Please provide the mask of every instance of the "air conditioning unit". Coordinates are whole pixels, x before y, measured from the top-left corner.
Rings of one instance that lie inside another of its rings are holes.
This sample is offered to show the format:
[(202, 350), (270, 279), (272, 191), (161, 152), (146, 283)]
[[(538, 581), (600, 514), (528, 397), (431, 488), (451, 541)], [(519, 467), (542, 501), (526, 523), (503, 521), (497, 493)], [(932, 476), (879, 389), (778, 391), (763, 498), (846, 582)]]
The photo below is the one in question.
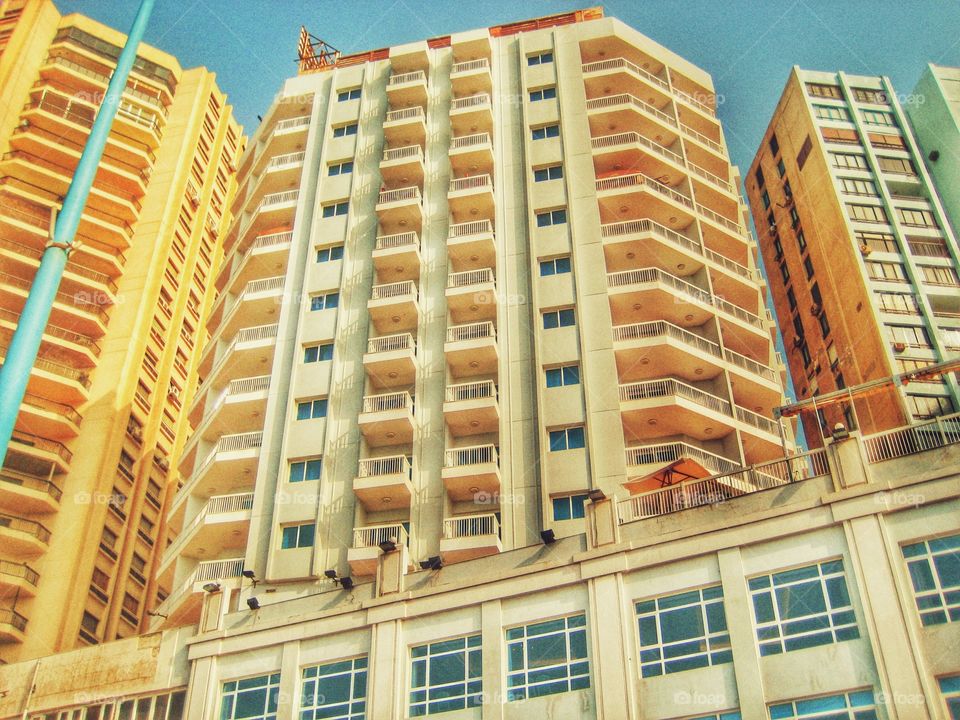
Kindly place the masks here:
[(893, 348), (895, 352), (903, 352), (906, 348), (906, 343), (902, 342), (893, 342)]
[(770, 235), (775, 235), (777, 232), (777, 228), (775, 223), (771, 223), (768, 228), (768, 231)]
[(190, 202), (193, 207), (196, 208), (200, 205), (200, 196), (199, 191), (191, 184), (187, 184), (187, 195)]
[(804, 339), (799, 336), (795, 336), (793, 340), (793, 344), (795, 347), (799, 347), (803, 344), (803, 340)]
[(134, 426), (128, 429), (129, 434), (136, 440), (141, 441), (142, 439), (142, 429), (138, 426)]
[(165, 456), (160, 456), (156, 458), (156, 463), (159, 468), (164, 471), (168, 471), (170, 466), (169, 463), (169, 459)]
[(823, 307), (818, 304), (813, 304), (810, 309), (811, 314), (816, 317), (820, 315), (823, 311)]
[(861, 244), (859, 247), (860, 251), (863, 256), (869, 256), (873, 250), (871, 246), (867, 244)]
[(174, 386), (170, 386), (168, 389), (168, 397), (175, 400), (180, 400), (181, 390)]

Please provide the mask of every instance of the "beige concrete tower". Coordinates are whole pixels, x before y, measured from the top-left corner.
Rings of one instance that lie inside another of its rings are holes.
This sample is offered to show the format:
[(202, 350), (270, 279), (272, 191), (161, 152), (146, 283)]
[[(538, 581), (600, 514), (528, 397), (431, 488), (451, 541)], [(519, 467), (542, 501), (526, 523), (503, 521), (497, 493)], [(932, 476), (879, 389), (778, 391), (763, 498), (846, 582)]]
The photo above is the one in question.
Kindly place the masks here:
[(755, 256), (707, 74), (618, 21), (592, 11), (457, 34), (321, 63), (318, 59), (284, 85), (240, 162), (239, 190), (216, 284), (222, 294), (206, 324), (213, 338), (199, 365), (204, 384), (189, 413), (198, 427), (179, 464), (185, 483), (171, 505), (170, 524), (181, 532), (160, 563), (161, 580), (174, 588), (156, 625), (196, 621), (203, 584), (252, 587), (238, 576), (245, 568), (281, 598), (305, 593), (333, 569), (359, 580), (374, 577), (382, 542), (399, 544), (409, 563), (456, 562), (537, 544), (544, 529), (561, 538), (585, 532), (584, 501), (589, 491), (638, 496), (651, 507), (668, 501), (658, 488), (684, 477), (700, 477), (783, 456), (781, 432), (770, 411), (783, 401), (781, 370)]
[[(887, 78), (804, 71), (794, 68), (749, 173), (746, 187), (799, 400), (806, 399), (850, 386), (908, 372), (956, 357), (960, 350), (960, 287), (957, 243), (898, 96)], [(886, 386), (856, 401), (855, 408), (829, 408), (823, 415), (826, 434), (838, 420), (872, 432), (955, 412), (960, 397), (955, 376), (927, 378), (901, 387)], [(806, 426), (808, 440), (819, 442), (820, 431), (812, 415)]]
[[(196, 387), (196, 349), (204, 342), (199, 321), (212, 294), (211, 274), (235, 189), (233, 162), (242, 149), (240, 131), (211, 74), (203, 69), (183, 71), (173, 57), (142, 45), (97, 175), (43, 340), (0, 480), (0, 660), (9, 661), (136, 634), (147, 608), (166, 592), (151, 579), (165, 541), (164, 505), (170, 483), (177, 483), (169, 460), (179, 453), (189, 429), (184, 409)], [(125, 36), (79, 15), (60, 17), (51, 2), (7, 2), (0, 23), (0, 327), (0, 356), (14, 328), (49, 235), (51, 215), (62, 201)]]

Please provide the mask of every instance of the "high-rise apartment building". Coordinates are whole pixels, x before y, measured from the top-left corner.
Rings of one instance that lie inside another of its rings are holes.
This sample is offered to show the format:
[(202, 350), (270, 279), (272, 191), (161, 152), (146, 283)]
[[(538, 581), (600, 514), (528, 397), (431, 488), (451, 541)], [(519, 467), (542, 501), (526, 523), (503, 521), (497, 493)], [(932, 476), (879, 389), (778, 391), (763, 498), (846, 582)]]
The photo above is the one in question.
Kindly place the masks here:
[[(197, 352), (205, 339), (200, 321), (213, 297), (212, 277), (235, 188), (233, 165), (243, 148), (240, 131), (212, 74), (204, 69), (182, 70), (174, 57), (142, 45), (115, 119), (43, 339), (0, 478), (0, 660), (9, 661), (136, 634), (147, 609), (170, 590), (154, 580), (166, 538), (164, 504), (178, 481), (173, 463), (190, 431), (186, 413), (196, 385)], [(49, 236), (53, 214), (61, 204), (126, 36), (79, 15), (60, 16), (51, 2), (4, 2), (0, 32), (0, 358), (8, 344)]]
[(960, 68), (948, 67), (929, 64), (917, 84), (912, 94), (905, 99), (904, 108), (926, 161), (929, 172), (935, 183), (942, 203), (955, 235), (960, 231)]
[(168, 523), (179, 534), (158, 566), (162, 583), (174, 591), (159, 608), (155, 628), (197, 621), (205, 583), (251, 589), (241, 570), (270, 585), (273, 599), (303, 595), (333, 569), (358, 581), (374, 577), (382, 545), (398, 545), (410, 564), (448, 564), (539, 544), (543, 530), (561, 538), (584, 533), (584, 500), (593, 491), (665, 502), (661, 486), (781, 457), (791, 438), (770, 416), (783, 399), (782, 374), (735, 169), (729, 163), (709, 75), (597, 9), (447, 36), (347, 57), (304, 53), (301, 74), (285, 83), (239, 164), (238, 191), (216, 282), (220, 295), (206, 321), (212, 339), (198, 366), (204, 381), (189, 414), (197, 429), (179, 461), (184, 483), (171, 504)]
[[(918, 370), (956, 356), (960, 350), (960, 288), (957, 241), (897, 94), (887, 79), (793, 69), (745, 183), (798, 398), (807, 399), (849, 386)], [(844, 409), (829, 408), (820, 420), (827, 434), (836, 421), (872, 432), (950, 413), (959, 408), (957, 378), (952, 374), (900, 385), (888, 384)], [(809, 440), (819, 442), (820, 429), (815, 421), (805, 425)]]

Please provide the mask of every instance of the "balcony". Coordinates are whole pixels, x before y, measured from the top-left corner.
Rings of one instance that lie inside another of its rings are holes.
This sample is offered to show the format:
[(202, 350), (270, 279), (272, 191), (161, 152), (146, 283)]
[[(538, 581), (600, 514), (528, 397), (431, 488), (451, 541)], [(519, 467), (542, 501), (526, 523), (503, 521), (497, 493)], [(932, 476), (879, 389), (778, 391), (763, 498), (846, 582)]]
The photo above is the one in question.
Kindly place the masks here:
[[(109, 316), (105, 308), (114, 300), (107, 292), (88, 292), (81, 290), (71, 293), (64, 290), (58, 290), (55, 295), (50, 320), (54, 324), (93, 337), (99, 337), (105, 334)], [(30, 291), (32, 281), (0, 270), (0, 308), (16, 312), (22, 310)]]
[(413, 386), (416, 378), (416, 343), (411, 333), (401, 333), (399, 334), (368, 338), (367, 351), (363, 358), (364, 369), (374, 387), (381, 389)]
[[(103, 299), (111, 304), (115, 302), (117, 287), (110, 275), (97, 271), (69, 259), (64, 269), (63, 281), (67, 287), (76, 286), (84, 289), (90, 297), (102, 295)], [(0, 258), (8, 269), (16, 269), (13, 275), (35, 277), (44, 251), (39, 247), (0, 238)]]
[(450, 77), (452, 91), (455, 96), (474, 95), (481, 93), (490, 93), (492, 86), (490, 63), (487, 58), (480, 58), (454, 63), (451, 68)]
[(0, 472), (0, 511), (13, 513), (20, 512), (31, 514), (54, 513), (59, 509), (62, 496), (62, 489), (52, 481), (52, 477), (37, 477), (29, 474), (18, 472), (5, 466)]
[(647, 322), (661, 319), (682, 326), (701, 326), (714, 314), (709, 292), (657, 268), (642, 268), (607, 274), (611, 311), (615, 324), (629, 324), (633, 321)]
[(185, 455), (180, 459), (179, 467), (185, 478), (184, 484), (177, 492), (171, 504), (170, 515), (181, 509), (187, 497), (192, 495), (207, 497), (219, 493), (253, 488), (263, 435), (261, 431), (221, 436), (212, 449), (196, 467), (190, 468), (191, 457)]
[(685, 173), (686, 163), (680, 154), (634, 131), (629, 131), (592, 138), (591, 142), (595, 170), (598, 178), (617, 173), (622, 168), (634, 169), (649, 177), (674, 178), (680, 177)]
[(444, 348), (445, 355), (452, 377), (459, 378), (480, 375), (492, 375), (497, 373), (499, 365), (499, 354), (495, 327), (492, 321), (448, 326)]
[(150, 631), (154, 631), (169, 627), (181, 627), (185, 625), (195, 624), (199, 621), (204, 592), (203, 585), (212, 582), (220, 582), (240, 578), (244, 567), (244, 558), (203, 561), (199, 562), (194, 570), (189, 573), (185, 581), (172, 591), (164, 601), (154, 608)]
[(663, 226), (678, 230), (688, 227), (694, 220), (696, 212), (693, 201), (684, 194), (665, 184), (643, 174), (629, 174), (596, 180), (596, 190), (600, 207), (601, 222), (608, 223), (645, 218), (651, 219)]
[(672, 375), (691, 381), (711, 379), (719, 375), (723, 367), (721, 345), (666, 321), (658, 320), (646, 322), (615, 326), (613, 330), (614, 349), (620, 382), (632, 382), (657, 378)]
[[(46, 359), (45, 357), (38, 357), (33, 364), (28, 381), (27, 392), (36, 397), (43, 398), (56, 397), (71, 405), (80, 405), (88, 399), (88, 392), (91, 385), (87, 369), (79, 369), (72, 366)], [(7, 349), (6, 345), (0, 345), (0, 366), (6, 358)]]
[(445, 563), (453, 563), (496, 554), (502, 552), (499, 521), (495, 514), (484, 514), (459, 516), (443, 519), (443, 533), (440, 543), (440, 555)]
[(661, 444), (627, 447), (625, 451), (625, 462), (629, 479), (624, 485), (632, 494), (671, 484), (678, 479), (699, 478), (721, 473), (733, 472), (740, 469), (740, 463), (734, 461), (685, 442), (670, 442)]
[(704, 441), (720, 438), (728, 434), (734, 429), (733, 412), (729, 402), (701, 389), (672, 378), (654, 380), (619, 385), (621, 413), (625, 436), (629, 443), (651, 438), (678, 435), (685, 435)]
[(488, 132), (480, 132), (465, 136), (453, 137), (450, 142), (449, 155), (453, 176), (480, 175), (493, 175), (493, 146), (491, 136)]
[(668, 103), (659, 107), (628, 93), (612, 94), (587, 100), (586, 105), (591, 136), (596, 137), (607, 134), (612, 130), (638, 133), (647, 138), (658, 138), (657, 143), (663, 147), (673, 147), (680, 135), (680, 127)]
[(424, 180), (424, 155), (422, 147), (418, 144), (385, 149), (380, 165), (380, 172), (383, 183), (388, 186), (399, 187), (406, 187), (414, 185), (422, 188)]
[(254, 239), (240, 255), (240, 246), (235, 246), (233, 251), (224, 261), (216, 281), (217, 290), (223, 293), (226, 287), (243, 287), (250, 281), (269, 274), (273, 274), (286, 269), (293, 232), (287, 231), (262, 235)]
[(421, 261), (419, 235), (415, 232), (406, 232), (390, 235), (378, 236), (372, 256), (376, 273), (378, 278), (387, 282), (391, 282), (407, 280), (415, 280), (419, 278)]
[(447, 288), (445, 292), (448, 310), (454, 323), (467, 323), (495, 319), (497, 312), (497, 293), (494, 272), (492, 267), (453, 273), (448, 276)]
[(386, 144), (390, 147), (400, 147), (412, 145), (424, 146), (426, 138), (426, 122), (424, 108), (419, 106), (389, 111), (384, 118), (383, 131)]
[(397, 189), (385, 190), (380, 192), (376, 206), (376, 211), (383, 234), (392, 234), (413, 231), (418, 233), (422, 231), (423, 219), (422, 197), (420, 187), (412, 186)]
[[(78, 366), (85, 367), (91, 367), (96, 364), (96, 360), (100, 353), (100, 346), (91, 338), (52, 324), (47, 324), (43, 330), (41, 348), (41, 356), (48, 353)], [(0, 338), (4, 343), (11, 336), (19, 321), (20, 313), (0, 308)]]
[(416, 285), (412, 280), (398, 282), (372, 286), (371, 298), (368, 302), (368, 312), (377, 331), (382, 334), (392, 334), (402, 331), (408, 331), (416, 328), (419, 315), (418, 292)]
[(752, 240), (743, 230), (738, 220), (732, 220), (717, 213), (702, 204), (698, 204), (696, 208), (701, 220), (701, 227), (703, 242), (705, 247), (734, 260), (741, 264), (746, 262)]
[(210, 314), (207, 323), (208, 328), (215, 328), (214, 337), (231, 337), (249, 323), (265, 323), (274, 320), (283, 302), (285, 275), (250, 280), (238, 295), (231, 297), (227, 294), (222, 295)]
[(278, 329), (278, 324), (242, 328), (217, 357), (216, 348), (218, 343), (214, 342), (210, 343), (201, 359), (199, 374), (205, 378), (205, 382), (212, 385), (220, 373), (226, 373), (226, 377), (247, 377), (255, 375), (271, 368)]
[(266, 196), (291, 190), (298, 185), (305, 159), (305, 152), (301, 150), (287, 153), (272, 155), (263, 168), (259, 176), (249, 182), (252, 187), (249, 193), (243, 200), (244, 205), (258, 203)]
[(305, 134), (308, 132), (311, 121), (311, 115), (303, 115), (280, 120), (274, 126), (268, 137), (263, 141), (262, 154), (257, 158), (257, 163), (251, 170), (251, 174), (258, 171), (262, 162), (267, 159), (279, 154), (281, 155), (301, 150), (306, 142)]
[(359, 463), (358, 474), (353, 483), (353, 490), (361, 504), (370, 512), (382, 511), (398, 507), (409, 507), (413, 489), (411, 481), (412, 477), (412, 467), (407, 457), (402, 455), (361, 459)]
[(366, 396), (363, 399), (362, 409), (358, 419), (360, 429), (369, 447), (377, 447), (412, 444), (414, 432), (414, 402), (409, 392), (390, 393)]
[(370, 576), (376, 574), (379, 557), (381, 553), (379, 543), (387, 541), (394, 541), (398, 546), (408, 546), (409, 538), (404, 524), (398, 523), (359, 527), (354, 529), (353, 542), (347, 553), (347, 557), (351, 570), (351, 574), (357, 576)]
[(202, 555), (217, 555), (227, 550), (244, 549), (251, 519), (254, 493), (248, 492), (236, 494), (213, 496), (165, 550), (161, 567), (168, 566), (179, 557), (196, 557)]
[(736, 419), (740, 422), (740, 429), (744, 437), (744, 449), (745, 459), (748, 464), (764, 462), (783, 455), (784, 449), (779, 424), (774, 420), (739, 406), (734, 407)]
[(493, 128), (492, 105), (490, 94), (483, 93), (466, 97), (455, 98), (451, 103), (450, 110), (451, 133), (456, 137), (474, 134), (479, 132), (492, 133)]
[(15, 557), (25, 557), (34, 558), (46, 552), (51, 535), (49, 530), (38, 522), (0, 513), (0, 540), (5, 551)]
[(494, 191), (492, 178), (488, 175), (474, 175), (452, 179), (449, 186), (448, 195), (448, 206), (454, 224), (465, 224), (474, 219), (481, 218), (492, 218), (494, 214)]
[(55, 474), (68, 472), (73, 453), (61, 443), (43, 438), (15, 429), (10, 442), (4, 468), (42, 478), (48, 478)]
[(27, 618), (14, 610), (7, 608), (0, 608), (0, 642), (22, 643), (25, 638), (25, 634), (27, 623)]
[(0, 595), (7, 597), (14, 596), (31, 597), (35, 596), (40, 575), (25, 563), (18, 563), (7, 560), (0, 560)]
[(447, 246), (448, 259), (456, 272), (496, 267), (496, 248), (495, 235), (492, 221), (488, 219), (462, 223), (453, 224), (448, 227)]
[(758, 412), (764, 409), (768, 410), (782, 403), (783, 397), (779, 374), (776, 370), (728, 348), (724, 348), (723, 357), (728, 364), (734, 401), (739, 405), (752, 407)]
[(455, 437), (494, 433), (498, 432), (500, 419), (496, 385), (492, 379), (451, 385), (446, 388), (445, 399), (443, 407), (444, 419), (451, 433)]
[(446, 491), (453, 502), (471, 501), (476, 502), (485, 498), (490, 501), (499, 494), (501, 483), (498, 452), (496, 446), (488, 444), (476, 446), (451, 448), (445, 451), (442, 478)]
[(427, 77), (423, 70), (418, 70), (399, 74), (393, 74), (388, 78), (386, 90), (389, 105), (393, 109), (409, 108), (413, 106), (425, 106), (427, 102)]
[(638, 97), (648, 98), (658, 107), (664, 107), (671, 102), (670, 82), (623, 57), (619, 57), (584, 63), (580, 65), (588, 98), (595, 98), (605, 95), (612, 86)]
[(18, 429), (31, 430), (41, 436), (58, 441), (62, 441), (76, 437), (79, 433), (79, 426), (82, 420), (81, 415), (70, 405), (52, 401), (40, 396), (28, 392), (24, 397), (17, 420)]
[(241, 235), (259, 235), (271, 228), (275, 228), (279, 226), (291, 226), (299, 197), (299, 189), (294, 189), (265, 195), (247, 219), (241, 230)]
[[(192, 452), (202, 439), (213, 440), (229, 433), (251, 432), (262, 428), (264, 415), (269, 394), (271, 375), (232, 379), (221, 391), (199, 406), (207, 408), (205, 413), (183, 451), (184, 455)], [(191, 413), (191, 417), (195, 416), (196, 405)]]

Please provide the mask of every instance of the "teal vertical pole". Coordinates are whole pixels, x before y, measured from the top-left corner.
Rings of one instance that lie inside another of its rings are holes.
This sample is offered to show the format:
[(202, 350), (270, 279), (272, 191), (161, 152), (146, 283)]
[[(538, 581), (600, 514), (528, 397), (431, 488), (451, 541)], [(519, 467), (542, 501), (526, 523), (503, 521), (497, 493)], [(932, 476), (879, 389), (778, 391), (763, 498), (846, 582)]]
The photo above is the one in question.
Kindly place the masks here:
[(31, 371), (39, 350), (43, 331), (47, 324), (74, 238), (86, 203), (119, 105), (155, 0), (141, 0), (140, 6), (98, 112), (62, 206), (54, 225), (52, 240), (46, 248), (0, 371), (0, 468), (4, 462)]

